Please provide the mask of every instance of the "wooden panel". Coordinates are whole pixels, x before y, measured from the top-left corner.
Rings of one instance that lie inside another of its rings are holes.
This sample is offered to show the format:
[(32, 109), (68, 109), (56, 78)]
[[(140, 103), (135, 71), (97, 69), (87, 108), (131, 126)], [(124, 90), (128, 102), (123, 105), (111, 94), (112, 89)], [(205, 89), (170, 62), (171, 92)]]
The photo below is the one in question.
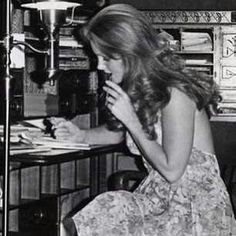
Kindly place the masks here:
[(9, 202), (11, 205), (15, 205), (19, 204), (20, 196), (20, 170), (13, 170), (12, 172), (11, 170), (10, 177), (9, 194)]
[(58, 178), (58, 166), (57, 164), (55, 165), (43, 166), (41, 171), (42, 171), (42, 178), (41, 182), (42, 188), (41, 193), (46, 194), (58, 194), (58, 185), (59, 187)]
[(61, 173), (61, 182), (60, 187), (63, 189), (75, 189), (75, 162), (65, 162), (60, 165)]
[(21, 169), (21, 198), (24, 199), (39, 199), (40, 197), (40, 183), (39, 168), (40, 167), (37, 166), (33, 167)]

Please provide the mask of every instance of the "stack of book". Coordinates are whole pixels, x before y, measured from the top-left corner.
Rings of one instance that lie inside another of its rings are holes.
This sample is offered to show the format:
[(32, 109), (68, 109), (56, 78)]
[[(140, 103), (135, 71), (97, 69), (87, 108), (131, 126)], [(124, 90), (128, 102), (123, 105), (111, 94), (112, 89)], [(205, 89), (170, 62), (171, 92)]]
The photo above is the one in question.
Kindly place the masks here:
[[(10, 126), (10, 153), (11, 155), (27, 153), (28, 153), (47, 151), (51, 149), (47, 147), (38, 146), (34, 145), (30, 139), (28, 139), (28, 140), (24, 138), (24, 134), (29, 133), (33, 134), (39, 133), (37, 134), (42, 133), (42, 130), (36, 127), (29, 127), (19, 124), (15, 124)], [(3, 148), (4, 141), (4, 126), (0, 124), (0, 147)]]
[[(21, 125), (11, 125), (10, 130), (10, 142), (12, 143), (16, 143), (20, 141), (20, 135), (24, 132), (28, 131), (28, 128)], [(4, 140), (4, 126), (2, 125), (0, 125), (0, 139), (2, 143)]]

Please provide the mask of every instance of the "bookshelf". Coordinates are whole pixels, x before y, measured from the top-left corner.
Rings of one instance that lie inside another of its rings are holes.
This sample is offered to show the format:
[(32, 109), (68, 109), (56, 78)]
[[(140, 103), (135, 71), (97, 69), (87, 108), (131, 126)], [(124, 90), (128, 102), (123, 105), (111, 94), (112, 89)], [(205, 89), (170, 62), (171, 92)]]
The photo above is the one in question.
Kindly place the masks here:
[(186, 26), (172, 26), (162, 25), (160, 27), (162, 31), (165, 31), (168, 36), (171, 48), (177, 55), (181, 56), (185, 63), (188, 68), (209, 74), (213, 77), (214, 65), (214, 28), (210, 26), (190, 26), (192, 27)]
[(87, 53), (89, 53), (84, 47), (82, 42), (80, 42), (73, 36), (73, 32), (76, 27), (80, 27), (81, 23), (75, 23), (71, 26), (60, 27), (59, 38), (59, 69), (64, 71), (61, 77), (60, 77), (58, 94), (59, 92), (59, 116), (72, 116), (84, 114), (90, 114), (92, 120), (98, 119), (98, 110), (97, 106), (98, 102), (98, 74), (96, 68), (95, 69), (92, 62), (93, 58)]
[(73, 32), (75, 28), (75, 27), (79, 27), (80, 24), (73, 23), (72, 26), (65, 26), (60, 28), (59, 37), (59, 69), (66, 70), (88, 70), (91, 68), (90, 64), (90, 60), (84, 49), (82, 42), (80, 42), (73, 36)]
[(164, 30), (169, 35), (170, 43), (174, 52), (182, 57), (187, 67), (199, 71), (206, 73), (213, 79), (215, 80), (219, 87), (222, 99), (218, 105), (216, 114), (211, 117), (212, 121), (236, 121), (236, 58), (235, 54), (236, 42), (236, 29), (235, 12), (231, 11), (173, 11), (143, 10), (143, 12), (149, 19), (155, 28)]

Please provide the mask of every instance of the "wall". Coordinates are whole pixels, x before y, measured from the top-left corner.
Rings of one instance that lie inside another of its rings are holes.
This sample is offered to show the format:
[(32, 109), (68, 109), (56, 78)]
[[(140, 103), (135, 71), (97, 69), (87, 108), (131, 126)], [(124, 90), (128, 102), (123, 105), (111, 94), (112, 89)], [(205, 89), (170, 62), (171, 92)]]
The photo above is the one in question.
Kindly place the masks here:
[(139, 9), (151, 9), (170, 10), (236, 10), (236, 1), (234, 0), (181, 0), (110, 0), (111, 5), (112, 4), (117, 3), (125, 3), (130, 4)]

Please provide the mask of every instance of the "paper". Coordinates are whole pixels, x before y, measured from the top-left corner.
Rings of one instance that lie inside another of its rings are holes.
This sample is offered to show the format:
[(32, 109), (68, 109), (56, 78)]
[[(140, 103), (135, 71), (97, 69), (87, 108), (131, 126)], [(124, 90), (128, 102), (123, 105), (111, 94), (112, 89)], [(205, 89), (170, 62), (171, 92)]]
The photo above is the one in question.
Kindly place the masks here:
[(42, 130), (46, 130), (44, 129), (46, 128), (43, 121), (45, 120), (43, 119), (32, 119), (21, 121), (22, 126), (23, 125), (27, 125), (25, 126), (29, 125), (33, 126)]
[(187, 64), (189, 64), (196, 65), (194, 64), (199, 65), (203, 65), (208, 63), (209, 62), (205, 59), (186, 59), (185, 62)]
[[(100, 147), (102, 145), (91, 145), (87, 143), (81, 143), (73, 142), (75, 143), (55, 139), (50, 136), (47, 136), (44, 132), (46, 128), (45, 124), (44, 119), (31, 119), (25, 120), (20, 122), (20, 125), (15, 126), (11, 126), (11, 131), (14, 130), (16, 135), (14, 137), (14, 143), (19, 144), (19, 145), (14, 147), (11, 144), (11, 148), (10, 152), (13, 156), (15, 154), (28, 153), (39, 152), (43, 152), (54, 149), (63, 150), (61, 149), (70, 150), (90, 150), (94, 148)], [(19, 146), (21, 144), (25, 144), (25, 146)]]
[(51, 150), (52, 149), (47, 147), (41, 148), (41, 147), (39, 148), (35, 148), (29, 149), (31, 148), (21, 149), (16, 149), (10, 150), (10, 155), (24, 154), (29, 153), (34, 153), (38, 152), (36, 153), (43, 152), (47, 152)]
[(212, 40), (209, 34), (208, 33), (200, 32), (182, 32), (182, 50), (194, 50), (205, 51), (207, 50), (212, 51), (213, 47)]
[(86, 143), (74, 143), (57, 140), (50, 137), (42, 137), (39, 139), (34, 140), (31, 142), (35, 145), (38, 145), (46, 147), (48, 147), (56, 149), (64, 149), (81, 150), (90, 150), (93, 146), (94, 148), (93, 144), (92, 146)]
[[(20, 69), (25, 67), (25, 55), (24, 50), (25, 46), (21, 44), (22, 45), (18, 44), (18, 45), (12, 48), (10, 55), (11, 62), (10, 67), (13, 68), (18, 68)], [(25, 42), (25, 35), (21, 33), (22, 34), (17, 33), (13, 33), (12, 35), (14, 40), (21, 42)]]

